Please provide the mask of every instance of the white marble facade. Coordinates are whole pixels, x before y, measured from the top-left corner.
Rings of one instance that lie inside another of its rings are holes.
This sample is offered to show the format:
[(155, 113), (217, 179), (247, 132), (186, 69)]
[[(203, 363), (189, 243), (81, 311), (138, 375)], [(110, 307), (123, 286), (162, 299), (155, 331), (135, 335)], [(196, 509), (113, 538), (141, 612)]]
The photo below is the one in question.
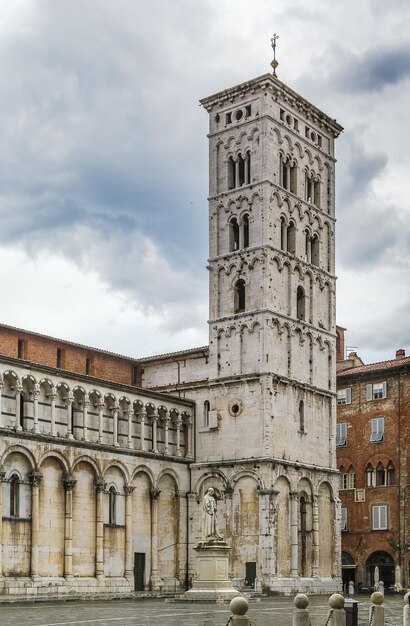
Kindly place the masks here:
[[(201, 538), (201, 499), (208, 488), (213, 486), (218, 500), (219, 530), (231, 547), (229, 573), (240, 586), (257, 584), (276, 592), (332, 592), (340, 589), (340, 509), (335, 452), (336, 405), (335, 394), (334, 140), (342, 130), (336, 122), (269, 74), (201, 100), (209, 116), (210, 185), (209, 194), (209, 346), (140, 360), (142, 389), (32, 367), (10, 359), (1, 363), (1, 428), (0, 589), (5, 593), (41, 593), (47, 588), (61, 593), (85, 588), (90, 591), (149, 589), (181, 590), (196, 575), (193, 549)], [(144, 555), (143, 580), (136, 584), (138, 555)]]

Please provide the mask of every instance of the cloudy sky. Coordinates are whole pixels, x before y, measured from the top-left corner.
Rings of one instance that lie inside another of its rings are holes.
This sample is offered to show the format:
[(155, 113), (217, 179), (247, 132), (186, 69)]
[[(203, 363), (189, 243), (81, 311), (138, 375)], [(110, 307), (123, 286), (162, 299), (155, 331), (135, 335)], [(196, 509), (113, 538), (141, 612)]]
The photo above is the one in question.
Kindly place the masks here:
[(198, 99), (270, 71), (272, 33), (278, 32), (278, 77), (346, 127), (337, 144), (337, 229), (338, 323), (348, 328), (347, 341), (368, 361), (390, 358), (399, 346), (410, 350), (410, 207), (410, 3), (406, 0), (246, 0), (12, 0), (0, 0), (0, 322), (133, 356), (141, 356), (207, 344), (207, 114), (198, 104)]

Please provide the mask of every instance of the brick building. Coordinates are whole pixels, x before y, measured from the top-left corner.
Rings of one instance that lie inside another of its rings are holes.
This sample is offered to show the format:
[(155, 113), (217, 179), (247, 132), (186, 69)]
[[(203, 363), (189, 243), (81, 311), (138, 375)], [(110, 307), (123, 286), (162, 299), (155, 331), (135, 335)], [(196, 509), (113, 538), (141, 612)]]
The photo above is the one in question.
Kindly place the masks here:
[[(410, 578), (410, 541), (409, 518), (410, 510), (409, 487), (410, 463), (409, 445), (410, 441), (410, 357), (405, 357), (405, 350), (399, 349), (394, 360), (365, 365), (355, 353), (350, 353), (347, 359), (343, 359), (343, 350), (339, 354), (337, 381), (337, 461), (340, 472), (340, 495), (342, 506), (342, 568), (344, 585), (352, 579), (358, 588), (368, 588), (374, 585), (375, 566), (379, 568), (380, 578), (387, 588), (408, 586)], [(339, 334), (343, 335), (343, 329), (338, 329)]]

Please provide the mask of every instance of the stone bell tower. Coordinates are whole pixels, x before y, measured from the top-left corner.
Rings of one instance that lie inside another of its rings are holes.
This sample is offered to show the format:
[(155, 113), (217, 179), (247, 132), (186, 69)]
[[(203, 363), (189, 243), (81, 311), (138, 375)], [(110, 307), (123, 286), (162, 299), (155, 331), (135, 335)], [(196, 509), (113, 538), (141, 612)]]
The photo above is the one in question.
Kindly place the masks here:
[[(302, 576), (315, 591), (337, 590), (340, 573), (338, 529), (339, 510), (335, 456), (335, 342), (336, 338), (335, 315), (334, 233), (335, 217), (334, 188), (334, 141), (343, 127), (269, 73), (201, 100), (209, 115), (209, 342), (208, 423), (198, 434), (197, 461), (212, 474), (227, 468), (225, 494), (233, 494), (246, 473), (257, 482), (258, 503), (254, 513), (260, 535), (253, 557), (262, 570), (257, 574), (270, 589), (295, 590)], [(245, 524), (239, 514), (252, 508), (244, 486), (227, 506), (227, 528), (232, 530), (233, 560), (251, 561), (251, 540), (246, 545), (239, 537)]]
[[(334, 451), (328, 440), (334, 436), (335, 334), (334, 216), (334, 140), (343, 129), (339, 125), (272, 75), (268, 74), (201, 100), (209, 115), (210, 180), (209, 184), (210, 280), (210, 383), (239, 386), (236, 401), (227, 409), (234, 419), (246, 410), (244, 396), (251, 380), (259, 380), (259, 407), (253, 407), (249, 435), (254, 435), (256, 427), (262, 435), (252, 448), (252, 456), (268, 455), (293, 457), (294, 451), (299, 461), (334, 466)], [(326, 446), (317, 450), (317, 436), (326, 436)]]

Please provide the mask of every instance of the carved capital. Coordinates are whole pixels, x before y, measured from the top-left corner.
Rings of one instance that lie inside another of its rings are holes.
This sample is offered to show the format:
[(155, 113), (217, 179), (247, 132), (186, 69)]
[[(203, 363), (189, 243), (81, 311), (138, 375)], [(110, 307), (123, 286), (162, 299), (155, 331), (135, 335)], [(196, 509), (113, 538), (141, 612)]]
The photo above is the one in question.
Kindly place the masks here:
[(124, 485), (124, 492), (126, 496), (130, 496), (134, 490), (135, 488), (135, 486), (131, 485)]
[(159, 489), (155, 488), (151, 488), (150, 491), (151, 500), (156, 500), (158, 499), (161, 492)]
[(99, 478), (100, 479), (96, 479), (95, 484), (95, 489), (97, 493), (104, 492), (107, 486), (107, 484), (104, 480)]
[(76, 484), (77, 484), (77, 480), (70, 478), (66, 478), (68, 479), (63, 479), (63, 484), (65, 491), (72, 491)]
[(6, 472), (4, 470), (0, 470), (0, 483), (1, 483), (5, 480)]
[(34, 471), (30, 474), (29, 478), (31, 483), (33, 487), (38, 487), (40, 484), (43, 477), (41, 473), (39, 472)]
[(258, 492), (260, 496), (264, 496), (266, 495), (272, 498), (272, 497), (276, 497), (279, 493), (278, 491), (273, 489), (274, 488), (262, 488), (264, 489), (259, 489)]
[(35, 384), (32, 393), (32, 395), (34, 399), (38, 399), (38, 398), (40, 395), (40, 386), (39, 384)]
[(234, 485), (230, 484), (232, 483), (227, 483), (224, 489), (224, 494), (231, 498), (234, 492)]

